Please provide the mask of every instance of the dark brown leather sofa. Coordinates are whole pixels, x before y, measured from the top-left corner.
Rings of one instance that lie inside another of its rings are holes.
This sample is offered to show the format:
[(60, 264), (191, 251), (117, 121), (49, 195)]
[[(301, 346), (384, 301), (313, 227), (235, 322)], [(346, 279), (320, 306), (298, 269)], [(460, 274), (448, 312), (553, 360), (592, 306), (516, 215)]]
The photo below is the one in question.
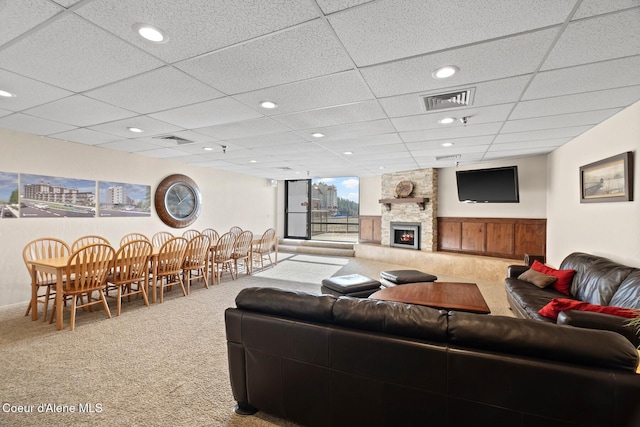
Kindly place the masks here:
[(459, 312), (448, 312), (427, 307), (375, 300), (312, 294), (267, 288), (250, 288), (241, 291), (236, 299), (236, 308), (227, 308), (225, 315), (231, 385), (239, 414), (251, 414), (259, 410), (308, 426), (465, 426), (476, 425), (509, 426), (640, 426), (640, 376), (634, 372), (638, 363), (638, 353), (628, 340), (613, 332), (552, 325), (545, 322)]
[[(598, 305), (615, 306), (640, 310), (640, 269), (623, 265), (602, 257), (585, 253), (576, 252), (567, 256), (558, 268), (562, 270), (576, 269), (569, 295), (558, 292), (550, 287), (540, 288), (517, 277), (530, 267), (521, 265), (513, 265), (508, 267), (505, 283), (507, 299), (514, 314), (521, 318), (551, 322), (555, 321), (537, 312), (554, 298), (568, 298), (587, 302)], [(572, 310), (559, 313), (557, 324), (597, 329), (613, 330), (627, 337), (636, 347), (640, 345), (640, 338), (634, 329), (624, 325), (628, 319), (618, 316), (600, 313)]]

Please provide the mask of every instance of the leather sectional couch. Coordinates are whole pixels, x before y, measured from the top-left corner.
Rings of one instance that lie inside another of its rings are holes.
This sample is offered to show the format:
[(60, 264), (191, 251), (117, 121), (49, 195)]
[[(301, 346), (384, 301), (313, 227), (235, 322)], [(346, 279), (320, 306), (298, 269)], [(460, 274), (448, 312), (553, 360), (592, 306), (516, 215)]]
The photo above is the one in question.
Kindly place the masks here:
[[(518, 278), (529, 266), (513, 265), (508, 268), (505, 286), (508, 301), (513, 312), (517, 317), (555, 323), (557, 321), (539, 314), (539, 310), (555, 298), (570, 299), (587, 302), (595, 305), (620, 307), (640, 310), (640, 269), (623, 265), (602, 257), (585, 253), (576, 252), (567, 256), (560, 264), (559, 270), (575, 270), (568, 296), (556, 290), (551, 286), (541, 288)], [(627, 318), (609, 314), (586, 311), (569, 310), (559, 313), (557, 320), (558, 324), (615, 331), (627, 337), (636, 347), (640, 345), (640, 337), (633, 328), (625, 325)]]
[(225, 316), (231, 386), (239, 414), (251, 414), (259, 410), (308, 426), (467, 426), (472, 425), (513, 426), (640, 426), (640, 375), (635, 373), (639, 354), (628, 340), (614, 332), (569, 327), (515, 318), (438, 310), (429, 307), (345, 296), (321, 295), (268, 288), (247, 288), (238, 293), (235, 308), (226, 309)]

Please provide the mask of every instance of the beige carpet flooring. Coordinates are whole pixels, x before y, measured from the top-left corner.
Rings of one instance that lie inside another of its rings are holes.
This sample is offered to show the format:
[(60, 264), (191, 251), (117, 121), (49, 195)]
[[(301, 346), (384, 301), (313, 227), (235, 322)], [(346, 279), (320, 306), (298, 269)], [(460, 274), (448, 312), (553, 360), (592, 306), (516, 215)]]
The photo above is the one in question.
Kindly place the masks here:
[[(0, 426), (219, 426), (242, 427), (293, 426), (293, 424), (261, 412), (249, 417), (238, 416), (232, 411), (234, 403), (229, 384), (223, 311), (234, 304), (234, 299), (241, 288), (263, 286), (319, 292), (321, 279), (329, 276), (356, 273), (378, 278), (380, 271), (404, 268), (400, 266), (352, 258), (339, 258), (281, 253), (278, 266), (233, 281), (226, 274), (222, 284), (207, 289), (196, 283), (186, 298), (176, 289), (168, 293), (163, 304), (153, 304), (147, 309), (139, 299), (124, 303), (121, 316), (115, 317), (115, 301), (110, 302), (114, 318), (108, 319), (102, 309), (91, 312), (79, 310), (74, 331), (68, 329), (69, 314), (65, 313), (65, 330), (57, 332), (54, 325), (24, 317), (24, 305), (0, 308)], [(477, 283), (493, 313), (510, 316), (502, 283)], [(465, 279), (439, 275), (441, 281), (470, 281)], [(14, 412), (20, 407), (30, 412)]]

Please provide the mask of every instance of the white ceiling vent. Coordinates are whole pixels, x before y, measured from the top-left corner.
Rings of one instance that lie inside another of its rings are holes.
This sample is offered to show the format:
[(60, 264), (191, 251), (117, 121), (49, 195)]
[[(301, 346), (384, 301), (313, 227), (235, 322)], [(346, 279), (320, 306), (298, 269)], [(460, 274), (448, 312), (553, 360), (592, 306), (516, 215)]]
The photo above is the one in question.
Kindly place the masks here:
[(193, 144), (195, 141), (190, 140), (173, 135), (164, 135), (166, 136), (153, 137), (156, 139), (160, 139), (164, 140), (173, 141), (180, 145)]
[(421, 95), (426, 111), (430, 111), (461, 107), (472, 105), (474, 92), (474, 88), (448, 93), (433, 95)]
[(437, 156), (436, 155), (435, 160), (439, 161), (442, 160), (457, 160), (461, 159), (461, 155), (460, 154), (456, 154), (454, 155), (441, 156)]

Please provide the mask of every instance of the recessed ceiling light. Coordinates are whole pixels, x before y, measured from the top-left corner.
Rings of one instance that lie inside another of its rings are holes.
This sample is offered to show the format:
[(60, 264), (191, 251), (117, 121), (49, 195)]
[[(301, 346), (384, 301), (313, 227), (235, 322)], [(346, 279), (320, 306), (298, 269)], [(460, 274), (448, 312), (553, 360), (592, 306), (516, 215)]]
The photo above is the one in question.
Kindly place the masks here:
[(454, 145), (452, 142), (447, 142), (440, 144), (444, 147), (450, 147)]
[(315, 138), (320, 138), (326, 136), (323, 133), (317, 132), (316, 133), (312, 133), (311, 136)]
[(459, 70), (459, 68), (455, 66), (445, 66), (435, 70), (432, 74), (433, 77), (437, 79), (442, 79), (450, 77), (457, 73)]
[(277, 108), (278, 105), (274, 102), (270, 101), (263, 101), (259, 104), (262, 108), (269, 109), (273, 109)]
[(250, 163), (257, 163), (257, 161), (255, 160), (250, 160)]
[(384, 170), (386, 168), (384, 166), (380, 166), (379, 168), (380, 170)]
[(143, 130), (139, 128), (133, 127), (128, 127), (127, 129), (131, 132), (135, 133), (139, 133), (143, 132)]
[(438, 123), (443, 124), (449, 124), (453, 123), (456, 119), (451, 117), (446, 117), (448, 118), (444, 118), (438, 121)]
[(215, 149), (211, 147), (203, 147), (203, 150), (208, 151), (212, 151)]
[(343, 153), (343, 154), (347, 155), (351, 155), (354, 153), (350, 151), (346, 151), (344, 152)]
[(0, 91), (0, 96), (5, 97), (15, 97), (16, 95), (7, 91), (1, 90)]
[(157, 43), (162, 43), (167, 41), (168, 39), (160, 29), (151, 25), (147, 24), (139, 23), (133, 24), (133, 28), (143, 39)]

